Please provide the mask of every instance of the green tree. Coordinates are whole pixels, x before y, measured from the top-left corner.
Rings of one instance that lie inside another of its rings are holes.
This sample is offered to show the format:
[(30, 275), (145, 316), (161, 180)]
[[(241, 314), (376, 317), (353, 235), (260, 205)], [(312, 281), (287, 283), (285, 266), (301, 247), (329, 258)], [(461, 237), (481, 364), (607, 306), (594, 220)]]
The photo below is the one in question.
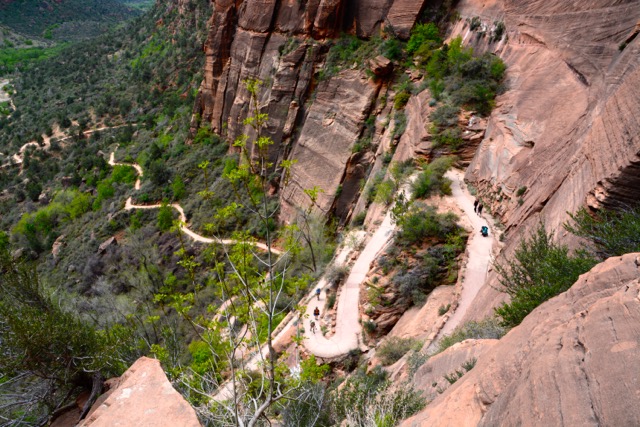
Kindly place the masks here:
[(186, 187), (183, 180), (182, 179), (178, 174), (173, 181), (171, 187), (174, 200), (179, 200), (185, 196), (186, 192)]
[(129, 349), (128, 336), (122, 329), (98, 330), (64, 309), (58, 293), (48, 289), (41, 281), (34, 265), (15, 260), (6, 248), (0, 251), (0, 328), (2, 335), (2, 351), (0, 355), (0, 401), (4, 402), (0, 407), (0, 417), (11, 425), (45, 425), (51, 413), (74, 400), (81, 390), (92, 390), (91, 396), (84, 407), (82, 416), (86, 415), (101, 389), (104, 376), (118, 375), (130, 361), (122, 357), (124, 347)]
[[(169, 304), (186, 320), (200, 341), (209, 347), (209, 368), (199, 373), (187, 368), (178, 378), (188, 398), (196, 405), (205, 422), (216, 425), (255, 426), (272, 416), (274, 407), (295, 398), (304, 387), (300, 379), (290, 375), (288, 370), (278, 359), (273, 344), (274, 330), (287, 311), (293, 309), (290, 303), (283, 303), (285, 297), (294, 295), (308, 285), (308, 278), (291, 274), (291, 269), (301, 251), (300, 245), (301, 235), (291, 228), (283, 230), (283, 254), (273, 247), (276, 236), (271, 224), (280, 207), (269, 198), (269, 175), (276, 166), (269, 161), (269, 150), (274, 141), (263, 135), (269, 117), (258, 109), (259, 80), (247, 80), (246, 84), (253, 113), (244, 120), (244, 124), (252, 128), (255, 138), (251, 139), (245, 135), (237, 138), (233, 145), (240, 153), (240, 159), (236, 167), (225, 168), (225, 176), (239, 199), (220, 209), (215, 215), (219, 221), (234, 216), (238, 210), (247, 209), (263, 227), (264, 241), (259, 250), (254, 240), (246, 231), (236, 232), (232, 237), (237, 243), (229, 247), (222, 246), (219, 252), (223, 256), (212, 259), (208, 273), (209, 279), (207, 284), (220, 300), (226, 302), (219, 308), (209, 305), (209, 311), (218, 313), (207, 318), (193, 315), (193, 307), (199, 303), (199, 295), (205, 284), (199, 283), (195, 273), (202, 265), (183, 247), (177, 254), (195, 293), (162, 293), (157, 295), (156, 300)], [(211, 397), (222, 392), (228, 399), (222, 403)], [(249, 352), (255, 352), (254, 361), (240, 360)], [(287, 176), (290, 163), (284, 162), (278, 165)], [(219, 227), (215, 223), (206, 225), (208, 230), (216, 231)], [(214, 337), (225, 337), (225, 345), (221, 346)], [(198, 167), (206, 172), (208, 164), (204, 162)]]
[(172, 207), (165, 202), (161, 206), (158, 211), (157, 224), (159, 230), (163, 232), (170, 230), (173, 224), (173, 216)]
[(583, 251), (578, 251), (572, 256), (567, 247), (553, 242), (551, 234), (546, 232), (544, 225), (540, 224), (537, 229), (526, 238), (521, 241), (511, 258), (503, 260), (494, 264), (496, 270), (500, 277), (499, 282), (502, 291), (508, 294), (511, 298), (510, 302), (503, 304), (495, 310), (502, 320), (502, 325), (506, 327), (517, 326), (532, 311), (543, 302), (567, 290), (573, 285), (580, 275), (591, 269), (598, 262)]
[(592, 213), (583, 208), (571, 216), (572, 221), (566, 224), (565, 228), (572, 233), (587, 240), (589, 250), (593, 250), (598, 257), (603, 260), (607, 258), (633, 252), (640, 252), (640, 206), (630, 207), (615, 211), (605, 209)]
[(411, 32), (411, 36), (407, 44), (407, 53), (412, 54), (416, 52), (423, 44), (428, 43), (430, 47), (435, 45), (439, 45), (443, 42), (440, 36), (438, 27), (433, 23), (428, 23), (426, 24), (417, 24)]

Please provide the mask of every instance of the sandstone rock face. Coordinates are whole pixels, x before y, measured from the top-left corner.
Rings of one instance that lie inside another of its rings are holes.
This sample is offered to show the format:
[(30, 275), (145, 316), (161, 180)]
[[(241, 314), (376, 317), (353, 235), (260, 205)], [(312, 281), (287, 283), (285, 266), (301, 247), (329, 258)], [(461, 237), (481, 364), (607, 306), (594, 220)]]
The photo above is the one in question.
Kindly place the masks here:
[[(458, 22), (453, 34), (463, 36), (467, 44), (499, 54), (508, 65), (507, 92), (498, 98), (498, 105), (489, 122), (485, 138), (467, 173), (467, 179), (477, 187), (494, 213), (498, 213), (509, 228), (536, 223), (542, 218), (550, 228), (557, 229), (567, 218), (566, 211), (572, 212), (587, 204), (593, 207), (617, 205), (637, 200), (640, 195), (637, 166), (640, 161), (640, 119), (636, 113), (640, 103), (640, 39), (632, 36), (640, 19), (640, 2), (633, 0), (612, 3), (602, 0), (591, 0), (578, 3), (512, 0), (489, 4), (471, 0), (461, 2), (459, 10), (463, 18), (480, 17), (487, 34), (491, 33), (495, 21), (503, 21), (508, 37), (495, 42), (477, 31), (471, 31), (464, 19)], [(521, 202), (515, 192), (522, 187), (528, 188)]]
[(124, 426), (173, 427), (177, 426), (192, 427), (197, 427), (201, 425), (193, 409), (172, 386), (166, 377), (158, 360), (143, 357), (137, 361), (119, 378), (115, 387), (108, 392), (106, 397), (101, 397), (85, 420), (80, 423), (78, 427), (105, 427)]
[(424, 5), (425, 1), (407, 0), (394, 0), (393, 4), (390, 9), (387, 16), (387, 21), (395, 35), (402, 39), (408, 39), (410, 35), (410, 32)]
[(353, 147), (361, 132), (361, 124), (368, 115), (378, 91), (378, 86), (367, 78), (362, 72), (350, 70), (341, 73), (339, 77), (322, 82), (317, 89), (316, 99), (310, 109), (299, 138), (291, 153), (291, 157), (299, 161), (291, 169), (290, 183), (282, 190), (283, 205), (281, 209), (283, 217), (291, 218), (296, 206), (305, 206), (309, 204), (309, 196), (303, 191), (316, 186), (322, 190), (318, 198), (316, 207), (319, 213), (324, 214), (328, 213), (334, 201)]
[[(265, 82), (259, 96), (259, 109), (271, 117), (266, 132), (275, 141), (268, 154), (274, 166), (273, 188), (278, 188), (286, 184), (277, 166), (283, 159), (296, 159), (298, 164), (282, 198), (285, 206), (281, 219), (291, 221), (295, 206), (308, 207), (309, 200), (300, 191), (317, 185), (324, 190), (319, 211), (325, 213), (333, 209), (343, 221), (351, 214), (359, 189), (359, 181), (365, 177), (373, 159), (371, 154), (352, 157), (351, 147), (362, 131), (363, 123), (379, 90), (379, 83), (367, 83), (363, 75), (349, 70), (320, 83), (313, 78), (321, 68), (327, 49), (326, 43), (343, 32), (370, 38), (389, 22), (408, 35), (422, 7), (422, 1), (417, 4), (403, 0), (360, 0), (347, 2), (343, 0), (242, 0), (235, 2), (227, 0), (214, 0), (208, 38), (204, 47), (206, 59), (203, 80), (194, 106), (193, 133), (202, 124), (210, 124), (212, 129), (231, 141), (243, 133), (252, 136), (252, 130), (243, 124), (244, 118), (253, 113), (243, 81), (248, 78), (258, 78)], [(346, 125), (343, 130), (327, 129), (317, 114), (337, 114), (336, 126)], [(380, 75), (388, 75), (392, 64), (382, 58), (377, 58), (375, 68)], [(320, 177), (319, 170), (326, 166), (324, 173)], [(343, 191), (336, 197), (339, 184)], [(355, 97), (340, 98), (344, 94)], [(328, 103), (335, 104), (328, 110)], [(317, 100), (310, 99), (313, 93)]]
[(512, 330), (491, 348), (479, 356), (476, 366), (430, 404), (424, 411), (404, 422), (402, 426), (447, 426), (543, 425), (590, 426), (623, 426), (640, 425), (640, 407), (634, 403), (640, 394), (640, 379), (635, 368), (640, 362), (640, 252), (609, 259), (580, 277), (570, 290), (544, 303), (530, 314), (521, 325)]

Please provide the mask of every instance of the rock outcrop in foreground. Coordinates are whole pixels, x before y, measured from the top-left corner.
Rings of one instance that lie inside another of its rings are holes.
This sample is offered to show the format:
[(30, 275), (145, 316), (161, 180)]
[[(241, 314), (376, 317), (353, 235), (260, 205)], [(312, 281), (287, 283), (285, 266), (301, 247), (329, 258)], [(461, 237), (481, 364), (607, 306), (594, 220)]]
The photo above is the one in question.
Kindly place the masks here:
[[(579, 279), (569, 291), (543, 304), (528, 316), (523, 323), (479, 356), (476, 366), (436, 399), (422, 412), (404, 422), (402, 426), (516, 426), (640, 426), (640, 374), (637, 368), (640, 364), (640, 252), (610, 259), (598, 265)], [(459, 346), (450, 348), (447, 352), (459, 351)], [(419, 382), (420, 370), (414, 381)]]
[(166, 377), (158, 360), (142, 357), (131, 366), (116, 382), (115, 386), (107, 393), (100, 398), (87, 418), (78, 427), (148, 426), (153, 427), (200, 427), (200, 423), (193, 409), (172, 386)]

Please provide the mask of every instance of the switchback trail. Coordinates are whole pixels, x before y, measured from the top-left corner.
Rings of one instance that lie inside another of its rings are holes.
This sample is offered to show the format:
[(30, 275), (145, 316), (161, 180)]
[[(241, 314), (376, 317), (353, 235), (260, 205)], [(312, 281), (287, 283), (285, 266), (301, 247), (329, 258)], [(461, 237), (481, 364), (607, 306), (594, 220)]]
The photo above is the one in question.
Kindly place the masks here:
[[(230, 245), (238, 243), (238, 240), (230, 239), (208, 238), (196, 233), (187, 227), (187, 219), (183, 208), (176, 203), (169, 205), (179, 213), (180, 221), (180, 230), (195, 241), (208, 244), (216, 243), (224, 245)], [(138, 177), (134, 185), (134, 190), (139, 190), (141, 186), (141, 178), (143, 175), (143, 170), (141, 166), (135, 163), (121, 163), (115, 162), (115, 154), (116, 149), (110, 154), (109, 163), (112, 166), (118, 165), (134, 167), (137, 172)], [(125, 210), (142, 209), (155, 209), (160, 208), (163, 204), (143, 205), (134, 205), (131, 196), (125, 201)], [(261, 242), (253, 242), (255, 246), (265, 251), (269, 250), (268, 246)], [(274, 254), (279, 255), (283, 252), (272, 246), (270, 249)]]
[(467, 249), (468, 258), (462, 282), (462, 289), (456, 310), (447, 321), (436, 337), (434, 344), (443, 336), (450, 333), (458, 326), (480, 290), (486, 281), (486, 277), (491, 260), (492, 248), (497, 238), (492, 228), (489, 237), (483, 237), (480, 233), (480, 229), (483, 225), (490, 226), (484, 217), (490, 217), (486, 212), (481, 216), (474, 212), (474, 198), (467, 190), (463, 180), (463, 172), (458, 170), (449, 170), (445, 176), (452, 180), (452, 195), (458, 205), (468, 218), (473, 228), (472, 233), (467, 243)]

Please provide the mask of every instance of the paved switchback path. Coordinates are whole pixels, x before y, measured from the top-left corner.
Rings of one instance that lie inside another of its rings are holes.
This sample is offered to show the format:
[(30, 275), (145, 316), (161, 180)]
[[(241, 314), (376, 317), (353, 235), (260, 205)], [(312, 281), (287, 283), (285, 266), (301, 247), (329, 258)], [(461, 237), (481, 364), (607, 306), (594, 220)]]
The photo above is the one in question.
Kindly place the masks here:
[(474, 212), (473, 204), (475, 199), (468, 191), (463, 180), (463, 172), (458, 170), (449, 170), (445, 176), (452, 180), (452, 195), (458, 205), (469, 219), (473, 229), (467, 244), (467, 250), (468, 258), (462, 284), (462, 291), (458, 301), (458, 305), (455, 311), (445, 324), (434, 341), (434, 343), (444, 335), (449, 334), (458, 326), (480, 290), (485, 283), (488, 269), (491, 261), (492, 248), (497, 239), (491, 228), (488, 237), (483, 237), (480, 233), (480, 228), (484, 225), (490, 226), (483, 217), (491, 217), (485, 212), (482, 218)]

